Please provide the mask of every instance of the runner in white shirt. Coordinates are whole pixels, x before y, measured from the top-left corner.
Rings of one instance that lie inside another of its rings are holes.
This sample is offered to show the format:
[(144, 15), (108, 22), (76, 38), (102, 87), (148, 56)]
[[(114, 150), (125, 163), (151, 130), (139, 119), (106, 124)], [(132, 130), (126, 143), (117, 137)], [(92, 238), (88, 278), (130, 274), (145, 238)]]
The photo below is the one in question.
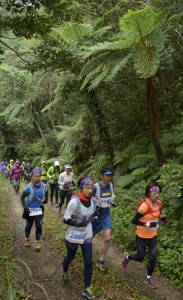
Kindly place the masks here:
[(59, 208), (59, 212), (61, 212), (62, 207), (64, 203), (66, 197), (66, 204), (68, 205), (70, 199), (72, 195), (72, 188), (74, 184), (73, 179), (74, 174), (75, 173), (71, 172), (71, 165), (67, 164), (65, 166), (65, 171), (60, 174), (58, 181), (58, 183), (60, 191), (60, 199)]
[(82, 177), (78, 182), (78, 186), (80, 190), (77, 195), (74, 195), (69, 202), (64, 215), (64, 223), (68, 224), (65, 238), (65, 242), (67, 250), (67, 254), (64, 259), (62, 267), (62, 281), (67, 283), (68, 279), (68, 269), (71, 262), (75, 257), (79, 244), (82, 250), (84, 265), (84, 287), (82, 291), (82, 295), (87, 299), (94, 299), (95, 297), (92, 292), (90, 287), (92, 275), (92, 238), (93, 234), (92, 229), (91, 220), (96, 209), (96, 200), (92, 197), (93, 187), (93, 180), (89, 177)]

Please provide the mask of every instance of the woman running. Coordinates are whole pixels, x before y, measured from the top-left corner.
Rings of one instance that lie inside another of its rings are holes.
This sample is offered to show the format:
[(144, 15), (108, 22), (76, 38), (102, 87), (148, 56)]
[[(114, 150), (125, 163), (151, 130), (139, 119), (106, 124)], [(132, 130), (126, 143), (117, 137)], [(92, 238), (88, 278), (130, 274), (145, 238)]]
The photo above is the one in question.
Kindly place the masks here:
[(93, 237), (91, 221), (96, 208), (96, 200), (92, 196), (94, 182), (90, 177), (82, 177), (78, 182), (78, 186), (80, 189), (79, 193), (71, 198), (66, 209), (64, 216), (64, 223), (68, 224), (65, 238), (65, 242), (67, 250), (67, 254), (64, 259), (62, 267), (62, 282), (68, 282), (68, 269), (71, 262), (75, 257), (79, 245), (80, 245), (82, 252), (84, 264), (84, 287), (82, 291), (82, 295), (87, 299), (94, 299), (95, 297), (92, 292), (90, 287), (92, 275), (92, 235)]
[(21, 196), (21, 202), (24, 209), (23, 216), (22, 216), (25, 220), (26, 218), (25, 236), (25, 240), (24, 245), (27, 247), (31, 246), (30, 245), (29, 237), (34, 221), (35, 221), (36, 230), (35, 235), (36, 239), (35, 240), (35, 249), (40, 251), (41, 247), (40, 239), (42, 232), (42, 228), (44, 212), (44, 208), (43, 204), (46, 204), (48, 200), (48, 186), (45, 184), (41, 182), (41, 171), (38, 167), (34, 168), (32, 172), (31, 183), (28, 184), (25, 188)]

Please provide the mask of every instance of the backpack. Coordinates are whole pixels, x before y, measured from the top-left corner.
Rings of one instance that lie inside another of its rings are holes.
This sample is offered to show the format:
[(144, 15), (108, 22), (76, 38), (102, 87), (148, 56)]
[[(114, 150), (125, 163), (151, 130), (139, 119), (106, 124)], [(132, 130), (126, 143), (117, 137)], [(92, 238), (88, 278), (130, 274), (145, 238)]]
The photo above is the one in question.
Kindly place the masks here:
[[(35, 193), (34, 188), (32, 183), (29, 183), (30, 189), (30, 193), (26, 196), (25, 200), (28, 204), (29, 203), (32, 201), (34, 197), (40, 201), (42, 202), (42, 200), (35, 196)], [(41, 189), (43, 193), (43, 197), (41, 198), (44, 198), (45, 194), (45, 184), (41, 182)]]
[[(71, 196), (70, 200), (73, 200), (71, 199), (76, 198), (77, 204), (76, 211), (77, 217), (81, 216), (82, 218), (81, 213), (81, 203), (79, 198), (77, 194), (75, 194)], [(94, 206), (94, 211), (93, 215), (95, 213), (96, 209), (96, 201), (94, 197), (92, 197), (91, 200), (93, 202)], [(93, 217), (94, 216), (91, 216), (88, 221), (89, 222)]]
[[(99, 200), (100, 198), (100, 183), (98, 182), (95, 184), (96, 188), (96, 192), (95, 196), (94, 196), (96, 200)], [(110, 187), (112, 196), (114, 199), (113, 188), (113, 184), (111, 182), (109, 183)], [(113, 202), (113, 201), (114, 200), (110, 201)]]
[[(148, 199), (143, 199), (140, 201), (139, 202), (136, 207), (136, 213), (137, 213), (139, 208), (141, 205), (141, 204), (145, 203), (147, 205), (148, 209), (148, 211), (144, 214), (151, 214), (157, 210), (155, 210), (153, 209), (150, 204)], [(159, 200), (157, 200), (158, 208), (159, 206), (159, 211), (161, 210), (162, 206), (161, 201)]]

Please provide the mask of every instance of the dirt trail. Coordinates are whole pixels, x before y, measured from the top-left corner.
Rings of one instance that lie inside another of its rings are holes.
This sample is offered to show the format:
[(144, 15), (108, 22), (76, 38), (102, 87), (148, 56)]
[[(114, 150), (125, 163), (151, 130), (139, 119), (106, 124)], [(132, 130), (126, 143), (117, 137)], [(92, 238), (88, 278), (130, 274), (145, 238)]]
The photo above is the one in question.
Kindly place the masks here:
[[(22, 207), (20, 203), (19, 197), (14, 194), (13, 190), (9, 189), (8, 195), (8, 199), (11, 222), (11, 228), (13, 239), (13, 257), (24, 260), (29, 266), (33, 273), (34, 280), (46, 290), (49, 298), (46, 297), (41, 289), (37, 286), (35, 286), (35, 296), (27, 299), (45, 300), (43, 299), (56, 300), (78, 300), (82, 299), (81, 294), (82, 282), (80, 286), (76, 285), (73, 277), (67, 285), (63, 284), (60, 279), (60, 265), (63, 257), (58, 253), (54, 251), (48, 241), (42, 240), (42, 248), (40, 252), (36, 252), (34, 249), (34, 238), (35, 228), (32, 229), (31, 236), (32, 243), (30, 247), (25, 248), (23, 244), (24, 240), (24, 234), (25, 220), (21, 219), (22, 211)], [(148, 287), (143, 282), (146, 271), (142, 265), (132, 262), (129, 265), (127, 271), (122, 271), (121, 266), (121, 262), (123, 258), (123, 253), (112, 243), (106, 258), (106, 262), (109, 266), (112, 269), (120, 276), (122, 280), (126, 282), (133, 287), (136, 287), (141, 290), (143, 294), (154, 300), (174, 300), (183, 299), (183, 290), (179, 290), (170, 284), (170, 282), (162, 277), (157, 275), (153, 278), (158, 281), (159, 288), (155, 290)], [(95, 253), (98, 254), (101, 245), (102, 237), (98, 234), (93, 241), (93, 248)], [(48, 204), (48, 207), (54, 211), (58, 216), (58, 209)], [(104, 276), (102, 272), (100, 276)]]

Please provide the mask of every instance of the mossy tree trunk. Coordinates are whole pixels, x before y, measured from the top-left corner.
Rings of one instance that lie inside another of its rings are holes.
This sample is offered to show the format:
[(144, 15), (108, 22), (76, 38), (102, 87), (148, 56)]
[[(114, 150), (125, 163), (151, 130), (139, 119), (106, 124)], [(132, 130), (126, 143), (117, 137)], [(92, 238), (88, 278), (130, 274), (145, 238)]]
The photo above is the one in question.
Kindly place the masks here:
[(114, 159), (114, 149), (112, 140), (110, 136), (109, 130), (106, 119), (103, 113), (99, 97), (98, 98), (97, 92), (93, 90), (88, 93), (89, 97), (88, 98), (88, 106), (90, 110), (92, 117), (92, 118), (98, 129), (100, 139), (103, 146), (104, 151), (108, 156), (110, 165), (113, 165)]
[(146, 99), (147, 103), (148, 113), (150, 124), (152, 139), (155, 149), (158, 161), (159, 166), (160, 165), (164, 164), (164, 160), (163, 153), (160, 143), (160, 112), (155, 85), (154, 81), (154, 77), (151, 77), (147, 79), (146, 84), (146, 88), (147, 94)]

